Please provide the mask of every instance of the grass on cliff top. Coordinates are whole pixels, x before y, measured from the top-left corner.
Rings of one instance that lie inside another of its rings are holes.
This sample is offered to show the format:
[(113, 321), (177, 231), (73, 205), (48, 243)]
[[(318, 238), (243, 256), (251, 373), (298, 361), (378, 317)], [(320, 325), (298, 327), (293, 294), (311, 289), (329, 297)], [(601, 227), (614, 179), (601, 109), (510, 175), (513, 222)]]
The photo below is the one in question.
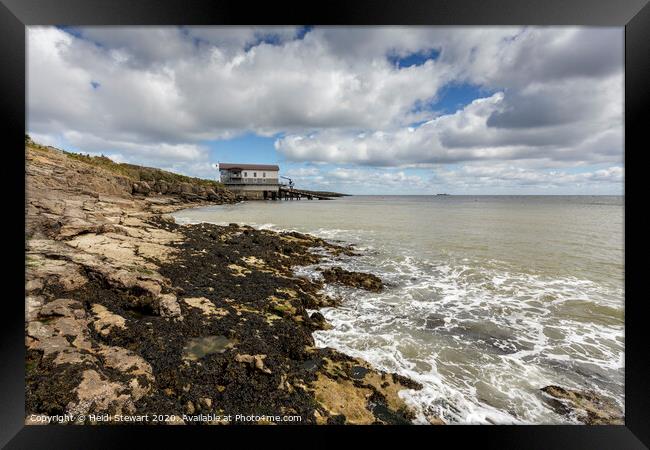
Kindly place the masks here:
[(65, 152), (68, 157), (88, 163), (136, 180), (150, 182), (156, 180), (163, 180), (171, 183), (184, 182), (201, 185), (215, 189), (223, 189), (223, 184), (217, 181), (186, 176), (170, 172), (155, 168), (147, 167), (124, 163), (117, 163), (105, 156), (91, 156), (77, 153)]
[[(217, 181), (186, 176), (155, 168), (147, 167), (124, 163), (117, 163), (105, 156), (92, 156), (58, 149), (70, 158), (95, 166), (100, 167), (112, 172), (132, 179), (138, 181), (143, 181), (150, 182), (156, 180), (163, 180), (170, 183), (174, 183), (185, 182), (215, 189), (224, 189), (223, 184)], [(35, 143), (26, 135), (25, 141), (27, 145), (36, 149), (48, 149), (45, 146)]]

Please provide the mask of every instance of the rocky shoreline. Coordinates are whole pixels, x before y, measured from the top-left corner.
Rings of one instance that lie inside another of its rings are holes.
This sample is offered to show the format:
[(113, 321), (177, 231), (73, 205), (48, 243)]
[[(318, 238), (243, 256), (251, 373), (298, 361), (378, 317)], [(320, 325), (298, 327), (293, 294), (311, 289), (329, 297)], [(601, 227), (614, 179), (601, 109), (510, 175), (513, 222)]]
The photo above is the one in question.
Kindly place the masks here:
[[(178, 225), (168, 213), (195, 206), (236, 202), (238, 198), (214, 182), (183, 177), (156, 169), (114, 163), (106, 158), (93, 159), (42, 146), (26, 141), (26, 299), (25, 304), (26, 386), (26, 424), (41, 424), (38, 415), (74, 417), (68, 424), (125, 423), (117, 417), (158, 417), (145, 423), (194, 424), (252, 423), (276, 423), (278, 416), (298, 417), (292, 424), (409, 424), (416, 415), (397, 394), (404, 389), (422, 389), (419, 383), (397, 374), (380, 372), (362, 360), (328, 348), (316, 348), (311, 332), (332, 327), (319, 312), (306, 312), (339, 303), (322, 292), (323, 283), (336, 283), (377, 293), (385, 288), (381, 279), (371, 274), (346, 271), (331, 264), (337, 257), (358, 255), (353, 247), (334, 245), (316, 237), (295, 232), (276, 232), (237, 225)], [(591, 424), (624, 424), (624, 416), (616, 404), (595, 394), (552, 385), (540, 388), (540, 394), (550, 407), (570, 421)], [(328, 265), (320, 269), (321, 281), (296, 277), (295, 266), (317, 265), (328, 257)], [(430, 424), (445, 424), (439, 416), (426, 417)]]
[[(26, 145), (27, 204), (26, 255), (26, 423), (34, 423), (33, 415), (73, 415), (78, 423), (112, 423), (111, 419), (91, 419), (88, 415), (166, 415), (165, 423), (217, 424), (216, 416), (300, 416), (296, 424), (409, 424), (415, 415), (397, 394), (404, 389), (421, 389), (419, 384), (405, 377), (376, 370), (366, 362), (330, 349), (315, 349), (311, 332), (330, 326), (319, 312), (308, 314), (306, 310), (336, 305), (336, 300), (322, 294), (322, 282), (295, 277), (292, 267), (317, 263), (325, 257), (354, 254), (353, 248), (334, 245), (309, 235), (256, 230), (248, 226), (178, 225), (166, 214), (187, 207), (236, 201), (230, 192), (187, 182), (135, 179), (56, 150), (31, 144)], [(374, 276), (328, 269), (329, 280), (372, 290), (381, 289), (381, 281)]]

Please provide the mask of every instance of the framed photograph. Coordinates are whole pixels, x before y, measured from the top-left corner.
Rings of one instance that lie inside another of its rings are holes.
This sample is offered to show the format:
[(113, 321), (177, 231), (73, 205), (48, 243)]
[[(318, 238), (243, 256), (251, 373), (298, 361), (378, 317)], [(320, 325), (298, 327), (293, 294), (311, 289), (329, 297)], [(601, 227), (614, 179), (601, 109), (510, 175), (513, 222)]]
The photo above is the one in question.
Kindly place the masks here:
[(5, 221), (12, 262), (2, 339), (2, 444), (9, 448), (112, 448), (128, 445), (134, 434), (152, 440), (178, 433), (199, 433), (204, 439), (299, 439), (329, 445), (356, 432), (381, 442), (389, 435), (457, 445), (473, 438), (488, 448), (647, 448), (650, 444), (643, 305), (640, 269), (630, 262), (640, 246), (629, 246), (630, 198), (642, 199), (629, 186), (642, 164), (634, 164), (650, 101), (650, 8), (646, 0), (584, 1), (331, 2), (323, 5), (246, 5), (229, 1), (166, 2), (1, 0), (2, 107), (7, 133), (6, 193), (14, 208)]

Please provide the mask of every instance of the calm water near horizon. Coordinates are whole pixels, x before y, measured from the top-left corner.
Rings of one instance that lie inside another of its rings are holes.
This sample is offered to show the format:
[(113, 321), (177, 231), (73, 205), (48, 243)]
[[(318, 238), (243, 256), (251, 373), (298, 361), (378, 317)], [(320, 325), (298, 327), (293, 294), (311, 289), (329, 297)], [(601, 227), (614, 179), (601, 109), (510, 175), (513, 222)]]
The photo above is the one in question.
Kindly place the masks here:
[[(276, 230), (294, 230), (356, 245), (364, 255), (324, 263), (379, 275), (388, 286), (379, 294), (336, 286), (326, 286), (328, 293), (343, 297), (343, 306), (321, 310), (334, 329), (314, 333), (317, 345), (332, 347), (350, 355), (361, 357), (383, 370), (398, 372), (423, 383), (424, 389), (400, 394), (419, 411), (421, 423), (426, 413), (440, 415), (451, 423), (565, 423), (570, 420), (555, 413), (543, 400), (539, 389), (550, 384), (595, 391), (624, 407), (624, 200), (622, 196), (352, 196), (329, 201), (269, 201), (213, 206), (175, 212), (178, 223), (210, 222), (218, 224), (239, 223)], [(301, 276), (318, 277), (314, 266), (297, 269)]]

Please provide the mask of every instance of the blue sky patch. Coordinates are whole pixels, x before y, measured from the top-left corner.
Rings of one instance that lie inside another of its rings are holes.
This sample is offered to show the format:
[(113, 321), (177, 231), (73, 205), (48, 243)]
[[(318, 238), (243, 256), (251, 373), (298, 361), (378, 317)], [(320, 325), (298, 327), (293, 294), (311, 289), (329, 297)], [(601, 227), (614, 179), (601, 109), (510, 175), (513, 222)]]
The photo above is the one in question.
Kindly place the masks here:
[(244, 47), (244, 51), (247, 52), (252, 48), (257, 46), (263, 44), (263, 43), (276, 46), (282, 44), (282, 40), (280, 36), (271, 32), (266, 34), (261, 34), (257, 36), (254, 42), (248, 44)]
[[(491, 90), (475, 85), (465, 83), (461, 84), (452, 83), (447, 85), (440, 89), (436, 98), (428, 101), (420, 101), (415, 103), (411, 111), (416, 113), (425, 111), (436, 112), (443, 114), (452, 114), (462, 109), (473, 101), (479, 98), (484, 98), (494, 94), (495, 90)], [(411, 126), (417, 126), (417, 123)]]
[(71, 26), (57, 26), (57, 28), (77, 38), (93, 44), (99, 48), (106, 48), (102, 43), (93, 40), (84, 35), (79, 28)]
[(391, 65), (401, 69), (410, 67), (423, 65), (426, 61), (431, 60), (436, 60), (440, 53), (437, 49), (432, 49), (425, 52), (412, 53), (405, 56), (401, 56), (394, 54), (389, 54), (387, 58)]
[(439, 91), (438, 100), (436, 103), (436, 110), (446, 114), (451, 114), (463, 108), (478, 98), (484, 98), (490, 96), (495, 92), (477, 85), (467, 84), (448, 84)]
[(313, 28), (313, 26), (302, 26), (298, 31), (296, 37), (298, 39), (303, 39), (307, 33), (308, 34)]
[(278, 152), (274, 149), (275, 136), (271, 137), (258, 136), (252, 133), (250, 133), (228, 140), (207, 142), (207, 144), (210, 149), (210, 154), (211, 160), (215, 163), (220, 162), (274, 164), (278, 163), (279, 157)]
[(70, 26), (56, 26), (56, 28), (61, 30), (77, 38), (83, 39), (83, 37), (81, 31), (77, 28)]

